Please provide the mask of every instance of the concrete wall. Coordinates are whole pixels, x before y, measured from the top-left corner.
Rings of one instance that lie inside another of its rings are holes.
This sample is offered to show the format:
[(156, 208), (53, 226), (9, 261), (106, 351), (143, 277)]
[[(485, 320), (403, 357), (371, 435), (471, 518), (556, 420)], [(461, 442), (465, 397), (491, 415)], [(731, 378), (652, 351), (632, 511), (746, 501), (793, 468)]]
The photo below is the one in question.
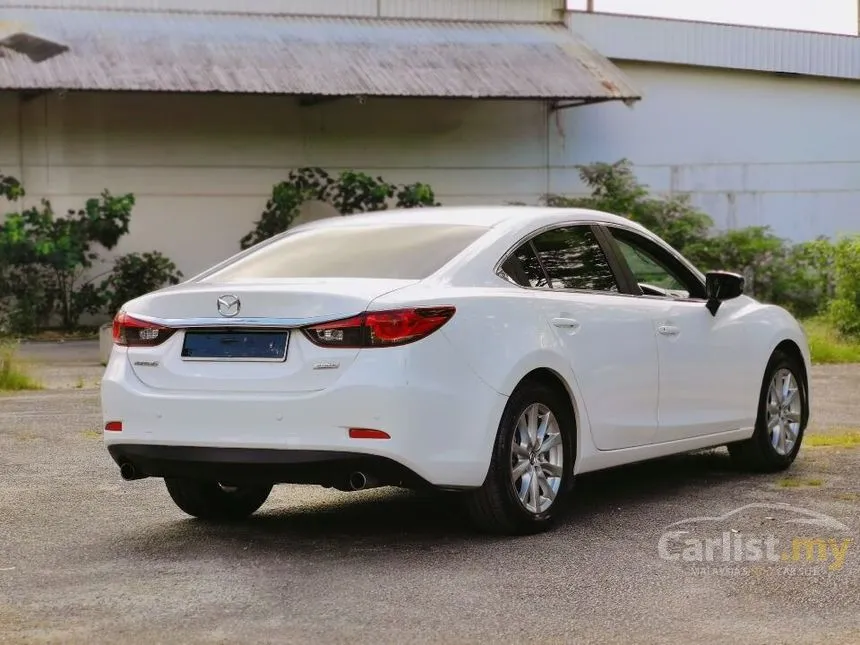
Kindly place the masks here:
[(552, 123), (552, 192), (581, 192), (574, 165), (600, 161), (613, 162), (625, 156), (633, 161), (642, 180), (658, 191), (691, 193), (695, 203), (715, 218), (719, 227), (770, 225), (778, 234), (796, 240), (860, 231), (860, 93), (860, 82), (805, 78), (677, 66), (619, 63), (645, 95), (633, 108), (612, 104), (572, 109), (559, 114)]
[[(363, 105), (352, 99), (300, 108), (293, 97), (95, 93), (68, 94), (63, 98), (51, 93), (22, 104), (22, 146), (8, 119), (0, 117), (0, 170), (14, 171), (26, 184), (29, 205), (46, 196), (60, 213), (107, 188), (114, 193), (133, 192), (138, 199), (129, 234), (117, 252), (160, 250), (173, 258), (187, 276), (239, 250), (238, 242), (261, 213), (273, 185), (298, 166), (321, 166), (333, 172), (345, 169), (362, 170), (398, 183), (420, 181), (430, 183), (444, 204), (534, 202), (548, 189), (546, 111), (542, 103), (415, 100), (370, 100)], [(19, 107), (15, 95), (0, 93), (0, 113), (15, 116)]]
[[(564, 0), (29, 0), (25, 5), (33, 7), (66, 8), (207, 11), (277, 14), (304, 14), (370, 17), (542, 22), (559, 21), (563, 18)], [(3, 5), (24, 4), (16, 0), (0, 0), (0, 9)]]

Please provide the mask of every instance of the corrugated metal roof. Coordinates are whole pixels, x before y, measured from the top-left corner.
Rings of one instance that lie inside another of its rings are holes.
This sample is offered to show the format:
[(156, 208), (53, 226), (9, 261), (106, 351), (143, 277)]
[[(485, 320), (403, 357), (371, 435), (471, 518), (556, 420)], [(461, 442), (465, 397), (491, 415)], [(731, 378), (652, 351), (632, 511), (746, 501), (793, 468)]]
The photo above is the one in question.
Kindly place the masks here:
[(860, 37), (755, 27), (641, 17), (573, 12), (569, 20), (570, 24), (610, 59), (655, 62), (848, 79), (860, 79)]
[(70, 48), (69, 52), (38, 64), (12, 52), (0, 58), (0, 88), (12, 89), (110, 90), (388, 96), (547, 99), (635, 99), (640, 97), (622, 72), (563, 25), (359, 19), (301, 16), (267, 16), (61, 10), (4, 10), (4, 18), (34, 25), (34, 32), (48, 31)]

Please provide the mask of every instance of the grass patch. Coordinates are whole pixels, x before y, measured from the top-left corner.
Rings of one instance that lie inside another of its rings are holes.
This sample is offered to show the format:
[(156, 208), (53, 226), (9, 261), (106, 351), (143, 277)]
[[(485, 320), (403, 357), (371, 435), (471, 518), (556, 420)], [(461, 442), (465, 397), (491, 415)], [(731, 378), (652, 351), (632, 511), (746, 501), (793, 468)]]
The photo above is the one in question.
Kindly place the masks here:
[(834, 447), (847, 448), (860, 447), (860, 430), (852, 429), (837, 431), (819, 434), (810, 434), (804, 437), (804, 442), (807, 446), (818, 447)]
[(788, 478), (777, 480), (777, 485), (782, 488), (797, 488), (806, 486), (807, 487), (818, 487), (823, 485), (824, 481), (821, 479), (810, 479)]
[(24, 363), (17, 358), (16, 352), (17, 346), (12, 343), (0, 343), (0, 391), (13, 391), (41, 389), (41, 385), (31, 377)]
[(860, 341), (853, 340), (842, 336), (832, 325), (822, 318), (813, 318), (803, 322), (803, 326), (806, 333), (813, 363), (822, 364), (860, 363)]

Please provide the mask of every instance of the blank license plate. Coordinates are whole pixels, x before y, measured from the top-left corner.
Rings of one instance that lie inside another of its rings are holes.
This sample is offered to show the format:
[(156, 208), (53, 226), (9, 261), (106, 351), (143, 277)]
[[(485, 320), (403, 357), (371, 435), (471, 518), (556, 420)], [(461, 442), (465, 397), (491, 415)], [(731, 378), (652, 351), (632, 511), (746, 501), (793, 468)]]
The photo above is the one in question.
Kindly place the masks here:
[(282, 361), (286, 359), (289, 337), (289, 332), (247, 331), (190, 331), (185, 334), (181, 355), (184, 360), (235, 361)]

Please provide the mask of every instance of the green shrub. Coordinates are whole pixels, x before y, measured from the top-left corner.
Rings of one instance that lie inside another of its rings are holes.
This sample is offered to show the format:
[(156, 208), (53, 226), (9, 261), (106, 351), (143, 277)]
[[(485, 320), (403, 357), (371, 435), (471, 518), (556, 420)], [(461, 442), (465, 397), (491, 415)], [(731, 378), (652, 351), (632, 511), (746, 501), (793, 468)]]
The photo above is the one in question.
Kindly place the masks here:
[(622, 215), (646, 227), (677, 249), (684, 249), (690, 244), (705, 239), (713, 222), (710, 217), (691, 206), (686, 196), (657, 197), (651, 195), (647, 186), (640, 183), (636, 178), (630, 160), (623, 159), (613, 164), (599, 163), (578, 167), (581, 178), (591, 191), (591, 195), (587, 197), (567, 197), (556, 195), (545, 195), (541, 201), (548, 206), (587, 208)]
[[(774, 234), (768, 227), (751, 227), (711, 233), (713, 222), (710, 217), (693, 207), (686, 196), (655, 196), (637, 180), (630, 161), (623, 159), (613, 164), (601, 163), (578, 167), (581, 178), (592, 192), (586, 197), (545, 196), (541, 201), (548, 206), (589, 208), (623, 215), (649, 229), (682, 253), (702, 271), (727, 270), (743, 274), (747, 280), (746, 292), (760, 300), (780, 305), (803, 317), (813, 316), (826, 309), (828, 300), (833, 294), (837, 271), (833, 246), (826, 238), (792, 246)], [(855, 306), (847, 301), (835, 307), (832, 315), (851, 320)]]
[(828, 318), (843, 335), (856, 338), (860, 336), (860, 236), (841, 238), (835, 245), (834, 262), (834, 297), (828, 307)]
[[(82, 316), (102, 314), (126, 293), (140, 294), (162, 278), (167, 282), (170, 278), (164, 274), (165, 262), (174, 270), (173, 264), (158, 254), (148, 254), (120, 263), (119, 270), (132, 275), (114, 274), (99, 284), (90, 276), (101, 261), (99, 251), (113, 249), (127, 232), (135, 199), (131, 194), (116, 196), (105, 190), (99, 197), (87, 200), (82, 210), (70, 210), (62, 218), (56, 215), (49, 201), (43, 200), (36, 206), (9, 213), (0, 222), (0, 333), (31, 334), (56, 321), (67, 331), (76, 328)], [(0, 174), (0, 196), (13, 204), (25, 196), (25, 189), (16, 178)]]
[(400, 185), (388, 183), (380, 177), (375, 178), (363, 173), (352, 171), (345, 171), (334, 177), (321, 168), (300, 168), (290, 172), (286, 180), (275, 185), (264, 211), (252, 230), (240, 240), (240, 249), (246, 249), (288, 229), (299, 215), (302, 205), (308, 201), (322, 201), (330, 204), (342, 215), (385, 210), (392, 204), (398, 208), (412, 208), (438, 206), (432, 189), (428, 184), (419, 183)]
[(111, 273), (101, 286), (107, 305), (107, 312), (114, 316), (126, 302), (168, 285), (177, 285), (183, 276), (172, 261), (159, 252), (131, 253), (117, 258)]

